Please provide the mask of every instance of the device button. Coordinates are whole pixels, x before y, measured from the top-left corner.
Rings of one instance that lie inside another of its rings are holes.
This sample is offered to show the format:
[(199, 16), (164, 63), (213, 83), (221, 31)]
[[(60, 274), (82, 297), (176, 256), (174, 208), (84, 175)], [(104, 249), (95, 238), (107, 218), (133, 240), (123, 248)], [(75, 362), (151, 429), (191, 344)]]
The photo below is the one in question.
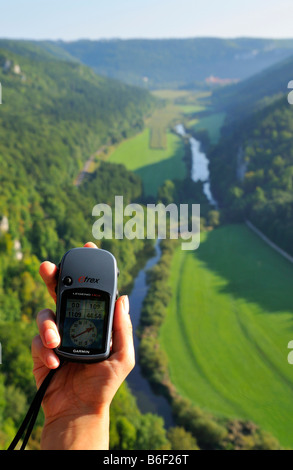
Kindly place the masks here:
[(69, 286), (71, 285), (73, 281), (71, 277), (69, 276), (67, 276), (62, 279), (64, 280), (62, 280), (64, 285)]

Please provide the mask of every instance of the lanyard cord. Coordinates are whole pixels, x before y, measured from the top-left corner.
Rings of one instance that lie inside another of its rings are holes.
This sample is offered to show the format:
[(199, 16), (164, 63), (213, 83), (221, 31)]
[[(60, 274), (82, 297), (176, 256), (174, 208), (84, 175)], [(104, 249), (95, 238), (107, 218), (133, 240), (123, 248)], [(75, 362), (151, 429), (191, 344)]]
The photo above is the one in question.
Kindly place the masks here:
[(62, 362), (58, 368), (50, 370), (36, 393), (34, 398), (26, 415), (16, 435), (7, 450), (14, 450), (16, 446), (21, 438), (27, 426), (28, 426), (27, 430), (22, 443), (20, 450), (24, 450), (28, 441), (40, 409), (43, 398), (50, 383), (53, 377), (57, 370), (59, 370), (62, 365)]

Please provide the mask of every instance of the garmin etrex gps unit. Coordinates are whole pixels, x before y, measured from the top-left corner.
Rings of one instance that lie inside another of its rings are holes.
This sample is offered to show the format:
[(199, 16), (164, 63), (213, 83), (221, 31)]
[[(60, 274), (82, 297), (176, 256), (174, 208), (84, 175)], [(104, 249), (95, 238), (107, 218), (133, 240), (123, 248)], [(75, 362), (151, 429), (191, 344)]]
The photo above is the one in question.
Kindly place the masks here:
[(117, 282), (118, 272), (115, 257), (108, 251), (95, 248), (84, 247), (69, 250), (63, 257), (59, 267), (58, 281), (56, 291), (57, 296), (56, 307), (56, 320), (61, 340), (59, 345), (55, 350), (57, 355), (67, 361), (92, 363), (106, 359), (110, 353), (110, 346), (114, 309), (117, 296)]

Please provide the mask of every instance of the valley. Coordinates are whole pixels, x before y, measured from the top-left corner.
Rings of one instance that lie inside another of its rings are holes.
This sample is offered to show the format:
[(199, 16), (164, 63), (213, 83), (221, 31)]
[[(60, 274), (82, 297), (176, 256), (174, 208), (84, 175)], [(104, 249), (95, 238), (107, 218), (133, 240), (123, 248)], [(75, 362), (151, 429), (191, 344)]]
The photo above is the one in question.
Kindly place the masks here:
[[(292, 146), (293, 116), (277, 77), (283, 73), (287, 80), (291, 67), (290, 49), (293, 43), (274, 43), (267, 55), (257, 40), (260, 60), (245, 71), (248, 44), (240, 40), (232, 44), (221, 41), (195, 41), (196, 46), (213, 45), (207, 54), (209, 64), (198, 72), (198, 82), (193, 67), (183, 67), (180, 54), (175, 57), (179, 68), (173, 72), (162, 42), (159, 56), (167, 60), (164, 67), (153, 61), (154, 76), (141, 82), (140, 67), (129, 75), (121, 68), (117, 77), (109, 68), (104, 76), (96, 74), (99, 66), (88, 53), (86, 64), (81, 64), (87, 41), (77, 50), (74, 45), (0, 40), (0, 78), (6, 97), (0, 108), (0, 220), (7, 220), (7, 227), (0, 232), (0, 341), (2, 348), (0, 387), (0, 448), (4, 448), (18, 425), (35, 388), (31, 367), (30, 340), (36, 332), (35, 315), (45, 305), (55, 308), (38, 275), (39, 263), (46, 259), (58, 263), (64, 251), (92, 239), (92, 208), (100, 202), (114, 207), (116, 195), (123, 195), (125, 203), (201, 204), (201, 242), (197, 250), (186, 251), (175, 241), (161, 243), (160, 251), (155, 250), (153, 240), (96, 240), (99, 246), (112, 252), (117, 259), (120, 271), (119, 290), (130, 295), (138, 363), (136, 371), (120, 389), (111, 406), (110, 444), (112, 449), (174, 449), (182, 434), (191, 448), (234, 449), (293, 448), (291, 413), (292, 368), (287, 360), (289, 341), (293, 339), (292, 264), (271, 248), (244, 223), (248, 219), (281, 248), (292, 254)], [(205, 82), (206, 73), (219, 49), (226, 58), (214, 64), (220, 74), (229, 63), (230, 75), (235, 69), (235, 50), (241, 59), (239, 69), (242, 80), (230, 86), (214, 89)], [(29, 446), (38, 450), (38, 438), (43, 422), (41, 415)], [(8, 59), (25, 73), (25, 81), (4, 66)], [(23, 258), (17, 259), (14, 240), (20, 240)], [(150, 44), (137, 42), (133, 55)], [(119, 49), (127, 43), (99, 45)], [(18, 407), (14, 409), (12, 397), (18, 399)], [(262, 88), (263, 76), (270, 77)], [(170, 429), (177, 438), (170, 439)], [(239, 153), (242, 165), (239, 173)]]
[[(293, 335), (291, 289), (293, 265), (269, 247), (244, 224), (223, 224), (223, 226), (201, 233), (201, 244), (195, 252), (185, 252), (178, 246), (174, 254), (169, 275), (169, 284), (172, 293), (165, 318), (158, 335), (160, 347), (168, 357), (168, 368), (171, 382), (182, 396), (219, 418), (232, 419), (236, 418), (251, 421), (277, 438), (283, 446), (291, 448), (292, 442), (290, 431), (291, 392), (293, 384), (292, 371), (287, 361), (287, 345)], [(194, 125), (206, 130), (214, 145), (218, 141), (223, 115), (208, 113), (201, 118), (200, 111), (187, 121), (185, 113), (181, 116), (178, 107), (177, 122), (181, 118), (189, 130), (194, 130)], [(144, 184), (151, 185), (152, 178), (147, 170), (148, 162), (146, 158), (143, 162), (142, 172)], [(167, 173), (168, 163), (162, 158), (162, 173), (172, 179), (180, 173), (177, 166), (173, 176)], [(132, 157), (132, 168), (141, 163), (133, 152)], [(136, 146), (137, 155), (141, 156), (140, 146)], [(170, 96), (168, 91), (159, 94)], [(129, 154), (126, 146), (125, 156)], [(171, 119), (172, 126), (176, 121)]]

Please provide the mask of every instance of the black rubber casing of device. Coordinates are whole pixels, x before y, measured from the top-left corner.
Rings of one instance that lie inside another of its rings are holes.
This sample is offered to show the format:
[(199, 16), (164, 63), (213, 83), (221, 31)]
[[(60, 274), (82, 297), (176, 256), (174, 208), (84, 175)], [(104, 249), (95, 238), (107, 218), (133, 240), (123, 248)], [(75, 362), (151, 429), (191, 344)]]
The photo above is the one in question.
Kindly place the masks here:
[[(83, 247), (69, 250), (63, 257), (59, 266), (58, 280), (56, 290), (57, 297), (56, 306), (56, 317), (57, 327), (61, 337), (61, 343), (55, 350), (56, 354), (65, 361), (89, 363), (105, 360), (110, 354), (110, 346), (115, 302), (118, 296), (117, 285), (118, 271), (115, 257), (108, 251), (95, 248)], [(62, 346), (63, 327), (65, 315), (64, 300), (73, 293), (77, 295), (81, 292), (81, 295), (96, 295), (102, 297), (105, 301), (107, 312), (104, 322), (103, 341), (103, 346), (98, 350), (87, 350), (68, 348)]]

